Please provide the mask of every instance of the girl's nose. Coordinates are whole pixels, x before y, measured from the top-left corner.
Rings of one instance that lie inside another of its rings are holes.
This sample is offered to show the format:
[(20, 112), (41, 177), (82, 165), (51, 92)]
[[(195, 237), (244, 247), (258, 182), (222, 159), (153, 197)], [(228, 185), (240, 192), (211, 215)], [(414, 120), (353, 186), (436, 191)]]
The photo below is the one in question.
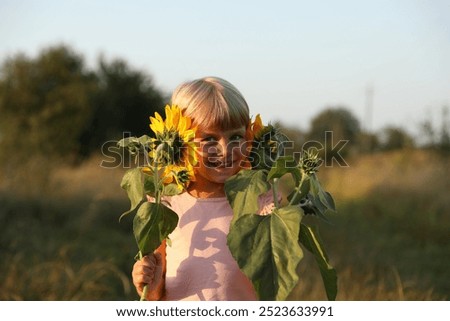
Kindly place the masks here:
[(228, 152), (228, 145), (229, 145), (227, 140), (223, 139), (220, 139), (217, 145), (217, 155), (223, 157), (227, 156)]

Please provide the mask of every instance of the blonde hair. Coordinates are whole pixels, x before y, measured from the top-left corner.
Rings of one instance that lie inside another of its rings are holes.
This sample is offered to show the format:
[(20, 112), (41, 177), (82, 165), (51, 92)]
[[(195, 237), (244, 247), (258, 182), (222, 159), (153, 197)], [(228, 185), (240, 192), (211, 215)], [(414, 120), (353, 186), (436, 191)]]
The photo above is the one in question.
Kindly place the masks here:
[(248, 125), (250, 118), (248, 105), (244, 98), (237, 88), (227, 81), (223, 79), (215, 77), (207, 77), (183, 83), (176, 88), (172, 95), (172, 104), (177, 105), (183, 110), (184, 114), (192, 119), (194, 124), (200, 128), (206, 128), (217, 127), (226, 130)]

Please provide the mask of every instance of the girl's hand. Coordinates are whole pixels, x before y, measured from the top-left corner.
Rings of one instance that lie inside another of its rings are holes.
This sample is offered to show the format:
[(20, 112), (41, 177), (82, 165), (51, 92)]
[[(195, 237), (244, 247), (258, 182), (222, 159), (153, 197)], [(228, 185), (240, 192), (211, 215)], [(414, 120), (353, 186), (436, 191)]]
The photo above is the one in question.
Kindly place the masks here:
[(164, 275), (163, 262), (161, 253), (157, 252), (156, 253), (145, 256), (140, 260), (135, 263), (133, 267), (132, 274), (133, 283), (140, 297), (143, 291), (144, 286), (147, 285), (148, 290), (146, 300), (159, 300), (162, 298), (164, 291)]

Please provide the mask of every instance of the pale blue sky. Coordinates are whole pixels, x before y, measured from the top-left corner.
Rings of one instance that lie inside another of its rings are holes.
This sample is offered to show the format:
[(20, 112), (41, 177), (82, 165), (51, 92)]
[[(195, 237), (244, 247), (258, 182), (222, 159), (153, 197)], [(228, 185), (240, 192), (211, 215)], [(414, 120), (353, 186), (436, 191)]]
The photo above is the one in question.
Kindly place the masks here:
[[(311, 119), (326, 107), (340, 105), (348, 107), (360, 120), (363, 126), (370, 119), (371, 129), (377, 130), (388, 124), (402, 126), (417, 134), (418, 124), (426, 117), (431, 117), (437, 122), (443, 105), (450, 106), (450, 1), (388, 0), (371, 1), (353, 0), (329, 1), (248, 1), (242, 0), (210, 1), (142, 1), (100, 1), (0, 0), (0, 61), (20, 51), (34, 57), (42, 48), (61, 43), (68, 44), (84, 56), (92, 67), (101, 53), (108, 59), (123, 58), (134, 68), (142, 69), (152, 76), (156, 85), (169, 93), (181, 81), (211, 75), (223, 77), (236, 85), (248, 100), (253, 115), (260, 113), (265, 121), (280, 121), (306, 129)], [(374, 89), (372, 117), (368, 118), (366, 111), (366, 91), (370, 85)]]

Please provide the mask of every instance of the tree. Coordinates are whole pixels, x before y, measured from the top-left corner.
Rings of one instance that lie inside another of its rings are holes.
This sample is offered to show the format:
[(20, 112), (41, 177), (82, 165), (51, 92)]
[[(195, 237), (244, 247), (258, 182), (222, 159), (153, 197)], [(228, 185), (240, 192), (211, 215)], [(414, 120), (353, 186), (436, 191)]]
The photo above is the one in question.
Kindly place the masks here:
[(98, 82), (98, 91), (95, 97), (92, 116), (90, 120), (86, 123), (85, 129), (80, 138), (81, 145), (83, 146), (83, 154), (88, 154), (93, 151), (99, 149), (102, 144), (108, 141), (121, 139), (123, 135), (128, 136), (140, 136), (144, 134), (149, 134), (149, 116), (152, 116), (156, 111), (160, 112), (163, 110), (165, 98), (163, 94), (155, 88), (152, 82), (151, 77), (139, 71), (131, 69), (124, 60), (115, 60), (109, 63), (100, 58), (99, 69), (97, 72)]
[(389, 127), (384, 128), (381, 134), (381, 148), (385, 150), (393, 150), (398, 149), (409, 148), (414, 146), (414, 140), (404, 129), (397, 127), (391, 126), (387, 126)]
[(421, 137), (424, 141), (420, 142), (423, 146), (423, 147), (435, 150), (447, 155), (450, 151), (450, 134), (449, 127), (450, 129), (449, 108), (447, 105), (444, 105), (441, 110), (441, 116), (439, 117), (441, 122), (440, 128), (439, 129), (435, 123), (434, 125), (431, 119), (424, 120), (421, 124)]
[(150, 77), (142, 72), (130, 69), (124, 61), (116, 60), (110, 63), (100, 60), (98, 72), (89, 70), (85, 67), (83, 57), (65, 45), (60, 45), (43, 50), (36, 59), (32, 59), (20, 54), (5, 61), (1, 67), (0, 80), (0, 145), (2, 152), (1, 157), (10, 159), (14, 156), (22, 160), (40, 155), (47, 157), (85, 156), (94, 151), (99, 151), (103, 142), (122, 139), (123, 132), (138, 136), (149, 132), (149, 116), (162, 109), (165, 98), (153, 85)]
[(30, 59), (21, 54), (11, 59), (6, 60), (1, 69), (0, 88), (0, 112), (2, 116), (0, 120), (0, 145), (2, 150), (16, 153), (22, 151), (21, 156), (38, 154), (47, 155), (65, 155), (76, 152), (78, 148), (77, 140), (83, 129), (86, 121), (90, 116), (91, 110), (90, 105), (91, 97), (95, 90), (95, 76), (84, 68), (83, 58), (65, 46), (57, 46), (43, 51), (36, 59)]
[(340, 163), (342, 161), (341, 157), (347, 155), (351, 149), (357, 145), (357, 139), (361, 131), (359, 121), (349, 110), (344, 107), (335, 107), (333, 108), (327, 108), (312, 119), (310, 129), (308, 135), (309, 144), (313, 147), (316, 146), (320, 149), (321, 155), (327, 161), (334, 159)]

